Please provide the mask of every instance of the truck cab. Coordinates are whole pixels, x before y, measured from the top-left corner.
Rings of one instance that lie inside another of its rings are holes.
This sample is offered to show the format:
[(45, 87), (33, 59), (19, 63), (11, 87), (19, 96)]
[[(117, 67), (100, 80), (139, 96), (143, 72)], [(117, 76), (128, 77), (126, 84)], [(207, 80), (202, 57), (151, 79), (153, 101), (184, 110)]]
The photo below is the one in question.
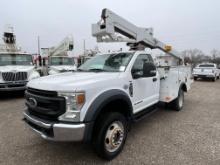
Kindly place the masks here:
[(0, 91), (7, 91), (24, 90), (27, 82), (33, 79), (40, 77), (39, 73), (35, 70), (35, 66), (33, 65), (32, 56), (32, 55), (24, 53), (5, 53), (1, 52), (0, 55)]
[(77, 67), (76, 66), (73, 58), (72, 57), (64, 56), (52, 56), (50, 57), (49, 58), (49, 69), (48, 74), (50, 75), (60, 73), (72, 71), (76, 71)]

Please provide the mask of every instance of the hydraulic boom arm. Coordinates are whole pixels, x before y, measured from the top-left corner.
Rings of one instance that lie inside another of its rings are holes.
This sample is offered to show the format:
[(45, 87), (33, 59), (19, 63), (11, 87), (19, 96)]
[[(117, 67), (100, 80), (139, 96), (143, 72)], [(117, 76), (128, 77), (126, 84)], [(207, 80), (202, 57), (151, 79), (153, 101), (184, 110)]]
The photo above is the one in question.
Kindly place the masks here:
[(92, 25), (92, 35), (97, 38), (97, 42), (127, 42), (127, 46), (128, 45), (133, 49), (144, 49), (147, 47), (152, 49), (156, 49), (157, 48), (174, 57), (182, 60), (182, 58), (178, 52), (174, 50), (172, 50), (172, 47), (167, 45), (155, 38), (154, 39), (153, 33), (153, 29), (151, 28), (144, 28), (138, 27), (116, 14), (108, 9), (103, 9), (101, 17), (101, 21), (97, 23)]
[(62, 55), (60, 56), (66, 55), (66, 52), (69, 51), (73, 50), (74, 46), (73, 41), (73, 37), (71, 36), (67, 36), (61, 43), (54, 47), (48, 48), (48, 56), (55, 56)]
[(21, 48), (17, 47), (16, 42), (16, 36), (15, 36), (13, 27), (10, 25), (6, 25), (5, 28), (4, 35), (3, 33), (3, 38), (2, 38), (4, 42), (4, 44), (0, 45), (0, 51), (11, 52), (17, 52), (21, 50), (19, 49)]

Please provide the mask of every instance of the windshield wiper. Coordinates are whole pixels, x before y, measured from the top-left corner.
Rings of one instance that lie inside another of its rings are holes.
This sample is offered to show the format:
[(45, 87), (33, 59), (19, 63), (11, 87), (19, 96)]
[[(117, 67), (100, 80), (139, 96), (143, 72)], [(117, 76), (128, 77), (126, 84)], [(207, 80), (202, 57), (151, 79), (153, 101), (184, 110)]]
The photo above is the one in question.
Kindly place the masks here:
[(106, 72), (108, 71), (103, 69), (97, 68), (92, 68), (87, 71), (101, 72)]
[(112, 71), (99, 68), (91, 68), (87, 70), (81, 69), (77, 69), (77, 71), (82, 72), (118, 72), (116, 71)]
[(79, 71), (83, 71), (81, 72), (86, 71), (88, 70), (78, 69), (76, 70)]

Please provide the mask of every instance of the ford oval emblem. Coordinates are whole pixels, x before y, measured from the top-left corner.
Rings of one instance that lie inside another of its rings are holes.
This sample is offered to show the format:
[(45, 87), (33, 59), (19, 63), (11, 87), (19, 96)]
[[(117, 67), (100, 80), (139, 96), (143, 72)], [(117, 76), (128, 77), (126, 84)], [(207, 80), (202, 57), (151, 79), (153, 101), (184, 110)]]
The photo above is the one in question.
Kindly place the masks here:
[(36, 99), (32, 98), (29, 98), (28, 101), (29, 101), (29, 105), (33, 108), (35, 108), (37, 106), (37, 102)]

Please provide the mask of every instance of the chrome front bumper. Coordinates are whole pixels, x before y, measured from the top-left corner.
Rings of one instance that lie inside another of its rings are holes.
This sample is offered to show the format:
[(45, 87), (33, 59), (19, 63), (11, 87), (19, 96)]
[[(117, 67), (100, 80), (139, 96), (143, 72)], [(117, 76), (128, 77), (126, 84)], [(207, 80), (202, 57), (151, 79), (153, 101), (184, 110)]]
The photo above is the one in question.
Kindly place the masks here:
[(84, 137), (85, 129), (86, 125), (84, 124), (73, 124), (55, 123), (51, 123), (43, 121), (33, 117), (25, 112), (24, 113), (24, 120), (30, 127), (33, 130), (37, 133), (43, 138), (47, 140), (56, 141), (83, 141)]
[(193, 77), (202, 78), (214, 78), (216, 76), (213, 74), (193, 74)]

